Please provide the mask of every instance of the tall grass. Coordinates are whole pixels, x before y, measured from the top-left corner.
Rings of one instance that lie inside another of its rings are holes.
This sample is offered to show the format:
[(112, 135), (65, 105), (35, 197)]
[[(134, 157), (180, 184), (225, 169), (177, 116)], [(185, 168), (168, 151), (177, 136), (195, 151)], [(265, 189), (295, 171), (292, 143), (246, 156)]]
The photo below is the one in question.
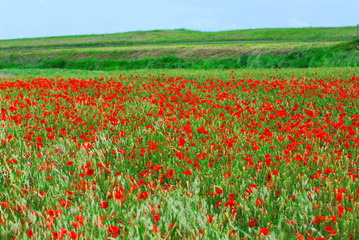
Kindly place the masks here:
[(359, 66), (359, 51), (355, 49), (336, 46), (332, 47), (311, 49), (302, 49), (286, 54), (278, 54), (268, 53), (264, 55), (244, 55), (236, 58), (206, 59), (203, 58), (193, 59), (184, 58), (176, 56), (166, 56), (158, 58), (126, 59), (105, 59), (97, 58), (73, 59), (67, 57), (44, 56), (9, 55), (0, 61), (0, 68), (37, 68), (46, 69), (50, 68), (71, 69), (98, 70), (122, 70), (145, 69), (221, 69), (248, 68), (287, 68), (291, 67), (296, 68), (321, 67), (354, 67)]

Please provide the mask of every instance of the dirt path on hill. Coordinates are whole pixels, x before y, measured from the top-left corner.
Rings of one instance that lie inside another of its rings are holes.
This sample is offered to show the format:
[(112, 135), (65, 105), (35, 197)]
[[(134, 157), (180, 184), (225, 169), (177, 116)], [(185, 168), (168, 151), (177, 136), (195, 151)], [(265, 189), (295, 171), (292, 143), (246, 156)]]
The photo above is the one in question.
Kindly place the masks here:
[(355, 39), (324, 39), (322, 40), (283, 40), (261, 41), (231, 41), (209, 42), (190, 42), (168, 43), (156, 43), (134, 44), (126, 44), (110, 45), (106, 45), (74, 46), (61, 46), (45, 47), (23, 48), (0, 48), (0, 51), (8, 51), (31, 50), (40, 50), (61, 49), (84, 48), (92, 48), (115, 47), (123, 47), (140, 46), (173, 45), (199, 45), (222, 44), (240, 44), (263, 43), (279, 43), (302, 42), (320, 42), (339, 41), (337, 42), (344, 41), (348, 41), (357, 40)]

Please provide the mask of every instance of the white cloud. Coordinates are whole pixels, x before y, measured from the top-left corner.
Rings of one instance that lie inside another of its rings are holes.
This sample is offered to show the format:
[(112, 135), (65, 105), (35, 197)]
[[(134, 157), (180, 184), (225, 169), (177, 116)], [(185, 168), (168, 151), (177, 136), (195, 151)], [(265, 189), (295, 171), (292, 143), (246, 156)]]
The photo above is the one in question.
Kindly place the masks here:
[(289, 27), (310, 27), (311, 25), (309, 23), (295, 19), (291, 19), (289, 22), (288, 28)]

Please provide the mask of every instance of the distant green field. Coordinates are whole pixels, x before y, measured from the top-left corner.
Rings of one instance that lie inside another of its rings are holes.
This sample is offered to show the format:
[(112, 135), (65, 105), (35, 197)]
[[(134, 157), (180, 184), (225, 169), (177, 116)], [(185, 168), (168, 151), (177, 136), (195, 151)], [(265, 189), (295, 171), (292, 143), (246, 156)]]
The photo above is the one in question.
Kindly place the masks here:
[(283, 54), (302, 49), (317, 49), (327, 47), (331, 47), (347, 43), (345, 42), (327, 41), (329, 42), (311, 42), (257, 43), (225, 44), (209, 44), (203, 45), (199, 44), (181, 45), (156, 45), (134, 46), (106, 47), (101, 47), (53, 49), (31, 50), (7, 51), (0, 51), (0, 61), (10, 56), (22, 56), (25, 58), (32, 58), (41, 56), (45, 58), (48, 57), (50, 58), (59, 57), (76, 60), (91, 58), (108, 59), (120, 60), (118, 59), (126, 59), (159, 58), (167, 56), (175, 56), (187, 59), (194, 58), (204, 58), (208, 59), (217, 58), (233, 58), (248, 54), (255, 55), (263, 55), (268, 53), (279, 54)]
[[(0, 69), (11, 68), (31, 69), (35, 68), (42, 69), (56, 68), (67, 69), (103, 70), (166, 69), (225, 69), (248, 68), (290, 68), (327, 67), (359, 67), (359, 41), (344, 41), (299, 42), (300, 40), (327, 39), (350, 39), (356, 36), (356, 27), (341, 27), (339, 28), (300, 28), (278, 29), (261, 29), (213, 32), (203, 32), (184, 30), (172, 30), (144, 31), (99, 35), (74, 36), (10, 40), (0, 41), (0, 48), (21, 48), (15, 51), (0, 51)], [(297, 39), (298, 41), (287, 42), (202, 44), (179, 44), (173, 45), (165, 43), (186, 42), (219, 42), (249, 40), (292, 40)], [(142, 44), (144, 43), (153, 43), (154, 45), (134, 46), (130, 44)], [(50, 49), (35, 50), (30, 48), (49, 47)], [(129, 44), (125, 46), (113, 46), (120, 44)], [(66, 48), (56, 49), (50, 47), (62, 47)]]
[(251, 68), (297, 68), (320, 67), (359, 67), (359, 41), (351, 41), (342, 43), (327, 43), (304, 44), (302, 43), (297, 45), (284, 43), (268, 44), (261, 44), (244, 46), (236, 44), (226, 45), (171, 46), (163, 47), (152, 46), (136, 47), (79, 49), (36, 50), (16, 51), (12, 52), (6, 51), (0, 52), (0, 68), (20, 68), (24, 69), (29, 68), (47, 69), (51, 68), (72, 69), (95, 70), (123, 70), (146, 69), (224, 69)]
[(309, 40), (332, 39), (351, 39), (356, 38), (356, 27), (323, 27), (321, 28), (285, 28), (236, 30), (216, 32), (203, 32), (187, 30), (165, 30), (143, 31), (128, 32), (122, 33), (94, 35), (84, 35), (55, 37), (3, 40), (0, 41), (0, 49), (17, 48), (51, 47), (74, 46), (89, 46), (112, 45), (123, 45), (140, 44), (194, 42), (207, 42), (230, 41), (255, 41), (278, 40)]

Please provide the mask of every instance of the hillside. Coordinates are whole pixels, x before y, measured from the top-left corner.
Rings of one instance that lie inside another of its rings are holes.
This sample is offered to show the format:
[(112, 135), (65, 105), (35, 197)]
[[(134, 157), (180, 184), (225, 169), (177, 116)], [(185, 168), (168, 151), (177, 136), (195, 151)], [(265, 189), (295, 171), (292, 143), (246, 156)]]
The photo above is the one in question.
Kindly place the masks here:
[(215, 32), (205, 32), (186, 30), (165, 30), (143, 31), (128, 32), (122, 33), (94, 35), (63, 36), (59, 37), (31, 38), (26, 39), (0, 40), (0, 49), (28, 48), (49, 47), (92, 46), (130, 45), (137, 44), (171, 43), (192, 42), (210, 42), (233, 41), (261, 41), (284, 40), (317, 40), (324, 39), (328, 40), (333, 39), (352, 39), (356, 38), (356, 27), (324, 27), (320, 28), (276, 28), (256, 29), (238, 30)]
[[(311, 28), (289, 29), (262, 29), (216, 32), (200, 32), (184, 30), (136, 32), (103, 35), (81, 36), (29, 39), (12, 40), (0, 41), (0, 47), (4, 48), (0, 52), (0, 69), (9, 68), (28, 68), (47, 69), (51, 68), (97, 70), (118, 70), (151, 68), (156, 69), (221, 69), (244, 68), (282, 68), (295, 67), (299, 68), (316, 67), (359, 67), (359, 42), (348, 38), (354, 36), (355, 28), (341, 28)], [(225, 43), (225, 41), (254, 40), (262, 40), (267, 41), (276, 39), (281, 40), (300, 39), (293, 42)], [(170, 44), (176, 42), (187, 42), (209, 42), (214, 41), (219, 42), (224, 41), (222, 44)], [(349, 39), (344, 41), (309, 41), (313, 39), (330, 39), (332, 38)], [(138, 45), (145, 43), (153, 43), (149, 45)], [(12, 47), (19, 50), (4, 49)], [(299, 40), (309, 40), (304, 42)], [(120, 44), (130, 44), (120, 46)]]
[(0, 51), (0, 68), (31, 68), (46, 69), (51, 68), (97, 70), (115, 70), (138, 69), (152, 68), (153, 69), (176, 69), (180, 68), (185, 69), (223, 69), (246, 68), (282, 68), (295, 67), (299, 68), (316, 67), (355, 67), (359, 66), (359, 45), (357, 41), (350, 41), (346, 42), (326, 42), (304, 43), (228, 44), (216, 45), (186, 45), (114, 47), (58, 49), (42, 50)]

